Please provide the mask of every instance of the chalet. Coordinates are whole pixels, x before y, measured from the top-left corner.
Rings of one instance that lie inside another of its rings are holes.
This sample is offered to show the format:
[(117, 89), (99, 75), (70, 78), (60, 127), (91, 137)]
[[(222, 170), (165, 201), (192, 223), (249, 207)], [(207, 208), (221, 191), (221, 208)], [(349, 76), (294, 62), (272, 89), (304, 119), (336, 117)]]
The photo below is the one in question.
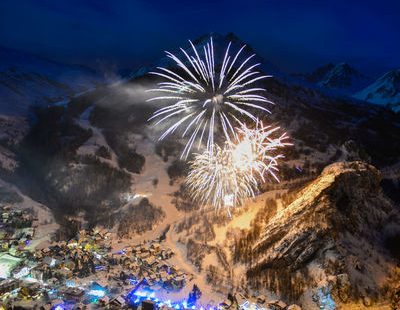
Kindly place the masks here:
[(150, 247), (156, 250), (159, 250), (160, 248), (160, 243), (155, 242), (153, 243), (152, 243)]
[(84, 291), (78, 288), (74, 287), (68, 287), (64, 292), (65, 296), (72, 299), (76, 301), (80, 301), (84, 294)]
[(155, 310), (156, 308), (156, 306), (154, 302), (150, 300), (144, 300), (141, 304), (141, 306), (142, 310)]
[(20, 285), (20, 281), (15, 279), (7, 279), (0, 282), (0, 294), (3, 294), (11, 291), (19, 287)]
[(185, 284), (186, 280), (184, 276), (182, 275), (178, 276), (176, 276), (172, 281), (175, 286), (179, 287), (183, 287)]
[(149, 257), (143, 261), (147, 267), (152, 268), (156, 266), (158, 262), (157, 261), (155, 257), (151, 256), (152, 257)]
[(106, 296), (102, 297), (99, 301), (99, 305), (102, 307), (107, 307), (109, 305), (110, 301), (110, 300), (108, 296)]
[(267, 303), (269, 305), (267, 306), (271, 308), (282, 309), (286, 309), (287, 307), (286, 303), (285, 303), (281, 300), (273, 300), (275, 301), (271, 301)]
[(109, 305), (112, 307), (115, 307), (119, 309), (124, 307), (126, 303), (124, 298), (121, 296), (118, 297), (110, 301)]
[(257, 298), (257, 303), (260, 304), (264, 304), (266, 302), (267, 298), (263, 295), (259, 295)]
[(143, 260), (151, 256), (152, 255), (148, 252), (140, 252), (142, 253), (138, 254), (138, 257)]

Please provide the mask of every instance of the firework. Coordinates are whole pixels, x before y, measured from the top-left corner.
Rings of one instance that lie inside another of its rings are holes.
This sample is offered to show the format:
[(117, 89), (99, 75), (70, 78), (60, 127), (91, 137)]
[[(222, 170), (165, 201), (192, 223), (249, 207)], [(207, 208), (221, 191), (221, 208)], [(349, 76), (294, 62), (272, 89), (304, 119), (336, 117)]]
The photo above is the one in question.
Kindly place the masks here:
[(187, 187), (192, 198), (202, 204), (207, 205), (212, 205), (218, 210), (225, 207), (229, 212), (230, 208), (237, 205), (241, 205), (244, 200), (249, 197), (253, 197), (255, 193), (254, 190), (257, 185), (257, 180), (245, 171), (237, 168), (233, 158), (233, 151), (230, 145), (227, 144), (222, 148), (215, 144), (213, 152), (207, 151), (200, 154), (196, 154), (194, 159), (190, 164), (190, 171), (187, 177), (186, 182)]
[(280, 128), (281, 127), (264, 126), (262, 122), (257, 120), (255, 125), (253, 128), (249, 128), (246, 124), (242, 124), (237, 130), (239, 138), (239, 142), (233, 149), (233, 158), (237, 168), (257, 175), (257, 176), (262, 182), (266, 182), (265, 177), (270, 174), (277, 182), (279, 180), (275, 173), (278, 169), (278, 159), (283, 158), (283, 154), (277, 154), (276, 150), (285, 146), (291, 145), (292, 144), (287, 142), (288, 137), (286, 133), (284, 133), (277, 137), (273, 137)]
[(278, 179), (276, 175), (278, 160), (283, 157), (281, 154), (276, 154), (277, 149), (289, 144), (285, 133), (276, 138), (272, 137), (280, 127), (275, 128), (267, 126), (263, 126), (262, 122), (256, 121), (255, 128), (250, 128), (244, 125), (237, 129), (238, 137), (237, 143), (227, 142), (223, 148), (216, 145), (214, 147), (214, 152), (208, 151), (195, 155), (194, 160), (190, 162), (190, 171), (185, 182), (192, 198), (205, 205), (211, 205), (218, 209), (225, 208), (230, 215), (230, 208), (236, 206), (242, 205), (245, 200), (255, 196), (259, 182), (265, 182), (266, 175), (272, 175), (277, 181)]
[(157, 110), (150, 119), (155, 121), (155, 125), (167, 123), (166, 129), (160, 136), (160, 140), (173, 133), (179, 128), (183, 128), (182, 133), (182, 138), (187, 138), (187, 142), (180, 158), (186, 158), (195, 144), (199, 149), (205, 142), (207, 152), (211, 155), (216, 144), (214, 132), (221, 131), (229, 143), (237, 138), (234, 128), (239, 120), (245, 118), (254, 122), (258, 119), (253, 112), (257, 110), (269, 112), (265, 105), (272, 102), (262, 95), (265, 89), (253, 86), (258, 81), (267, 77), (256, 70), (260, 63), (252, 64), (254, 54), (240, 61), (245, 46), (241, 47), (234, 55), (230, 55), (231, 42), (226, 48), (221, 65), (216, 62), (212, 37), (210, 41), (201, 49), (197, 49), (190, 40), (191, 49), (187, 51), (181, 48), (182, 60), (170, 52), (166, 52), (168, 57), (173, 60), (179, 69), (171, 69), (159, 67), (157, 72), (150, 72), (153, 74), (163, 78), (163, 82), (158, 83), (158, 87), (149, 91), (157, 91), (159, 95), (147, 100), (169, 102), (164, 106)]

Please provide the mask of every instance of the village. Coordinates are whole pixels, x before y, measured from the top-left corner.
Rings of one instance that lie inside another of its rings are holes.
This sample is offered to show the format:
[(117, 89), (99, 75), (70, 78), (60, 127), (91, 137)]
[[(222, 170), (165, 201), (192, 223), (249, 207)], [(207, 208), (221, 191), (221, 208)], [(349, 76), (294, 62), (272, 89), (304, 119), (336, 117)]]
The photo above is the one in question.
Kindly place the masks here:
[(0, 301), (6, 309), (8, 304), (14, 305), (35, 304), (38, 308), (51, 309), (73, 300), (74, 308), (96, 302), (100, 305), (120, 308), (127, 304), (127, 295), (140, 289), (161, 289), (176, 291), (182, 289), (187, 282), (191, 280), (191, 275), (184, 273), (175, 266), (167, 262), (174, 254), (171, 249), (162, 247), (159, 239), (126, 247), (115, 252), (112, 251), (110, 232), (104, 229), (81, 230), (76, 237), (67, 241), (52, 242), (50, 246), (39, 250), (29, 247), (35, 231), (35, 218), (26, 210), (14, 210), (9, 206), (1, 206), (0, 213), (1, 217), (0, 236)]
[(124, 246), (118, 250), (113, 249), (113, 239), (110, 231), (102, 228), (96, 228), (88, 230), (80, 230), (76, 236), (66, 241), (54, 241), (39, 250), (34, 245), (37, 220), (31, 210), (17, 210), (11, 206), (1, 205), (0, 213), (0, 309), (42, 309), (46, 310), (79, 309), (141, 309), (151, 310), (160, 309), (210, 309), (292, 309), (280, 300), (266, 302), (264, 295), (251, 298), (242, 294), (229, 295), (227, 299), (214, 305), (200, 305), (196, 303), (202, 293), (196, 284), (184, 300), (174, 301), (156, 294), (162, 291), (167, 293), (180, 291), (193, 280), (193, 275), (186, 273), (170, 262), (175, 253), (169, 248), (163, 246), (165, 236), (137, 244)]

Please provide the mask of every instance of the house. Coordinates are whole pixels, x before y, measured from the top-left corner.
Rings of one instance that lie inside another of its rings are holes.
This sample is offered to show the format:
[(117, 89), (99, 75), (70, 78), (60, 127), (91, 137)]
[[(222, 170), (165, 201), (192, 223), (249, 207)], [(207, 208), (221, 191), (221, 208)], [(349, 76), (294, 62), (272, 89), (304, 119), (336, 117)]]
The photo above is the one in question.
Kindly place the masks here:
[(55, 266), (57, 261), (53, 258), (49, 256), (47, 256), (42, 259), (42, 263), (51, 267), (54, 267)]
[(144, 300), (143, 302), (142, 300), (141, 306), (142, 310), (155, 310), (156, 308), (156, 307), (153, 301), (149, 300)]
[(263, 295), (259, 295), (257, 298), (257, 303), (260, 304), (264, 304), (266, 302), (267, 298)]
[(287, 305), (281, 300), (273, 300), (275, 301), (271, 301), (267, 303), (268, 306), (272, 308), (273, 307), (277, 309), (286, 309)]
[(115, 307), (119, 309), (125, 306), (126, 302), (124, 298), (121, 296), (118, 297), (110, 301), (109, 305), (113, 307)]
[(163, 249), (160, 254), (161, 259), (166, 260), (172, 257), (173, 255), (173, 254), (172, 250), (169, 249), (165, 250)]
[(145, 251), (147, 252), (141, 252), (138, 256), (139, 258), (143, 260), (151, 256), (150, 252), (149, 252)]
[(175, 286), (182, 287), (185, 285), (186, 280), (184, 276), (182, 274), (181, 276), (177, 276), (174, 278), (173, 279), (173, 283)]
[(229, 309), (231, 307), (232, 303), (232, 301), (228, 300), (226, 300), (220, 303), (218, 308)]
[(69, 298), (71, 298), (77, 301), (81, 300), (84, 294), (84, 291), (78, 288), (74, 287), (69, 287), (65, 290), (64, 294)]
[(108, 306), (108, 305), (110, 302), (110, 300), (108, 296), (103, 296), (105, 297), (102, 297), (99, 301), (100, 306), (104, 307)]
[(144, 260), (144, 262), (147, 266), (151, 268), (152, 267), (153, 267), (158, 263), (156, 259), (154, 258), (156, 257), (151, 256)]
[(20, 286), (20, 282), (19, 280), (11, 279), (7, 279), (0, 282), (0, 294), (3, 294), (11, 291), (19, 287)]

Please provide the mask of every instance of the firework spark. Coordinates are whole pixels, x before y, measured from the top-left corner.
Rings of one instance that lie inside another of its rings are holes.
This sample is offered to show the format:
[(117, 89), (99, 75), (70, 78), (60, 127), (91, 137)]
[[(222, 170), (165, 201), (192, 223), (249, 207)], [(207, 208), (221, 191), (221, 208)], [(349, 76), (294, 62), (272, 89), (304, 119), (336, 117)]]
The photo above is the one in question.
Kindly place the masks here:
[(190, 171), (187, 177), (186, 182), (187, 187), (192, 198), (202, 204), (214, 206), (217, 210), (226, 207), (229, 213), (230, 206), (241, 205), (244, 200), (249, 197), (253, 197), (255, 194), (254, 190), (257, 185), (257, 181), (252, 175), (241, 169), (237, 169), (233, 159), (233, 151), (227, 143), (223, 149), (217, 145), (214, 146), (214, 152), (206, 151), (200, 154), (196, 154), (194, 159), (190, 164)]
[(182, 138), (187, 137), (187, 142), (180, 158), (187, 158), (194, 144), (200, 149), (205, 139), (207, 154), (213, 154), (213, 150), (216, 143), (214, 133), (221, 130), (228, 142), (236, 140), (237, 134), (234, 129), (238, 121), (244, 117), (254, 122), (258, 119), (254, 114), (255, 110), (269, 111), (264, 105), (272, 102), (262, 95), (265, 89), (252, 86), (258, 81), (267, 77), (255, 69), (261, 64), (252, 64), (251, 60), (256, 55), (254, 54), (246, 58), (241, 62), (239, 60), (245, 47), (241, 47), (234, 56), (230, 54), (231, 42), (227, 46), (221, 65), (217, 65), (214, 53), (213, 41), (211, 37), (202, 50), (195, 47), (193, 43), (189, 41), (191, 48), (188, 52), (181, 48), (183, 56), (182, 60), (170, 52), (166, 52), (167, 56), (175, 62), (179, 69), (175, 70), (161, 67), (157, 67), (158, 71), (150, 73), (166, 79), (158, 84), (158, 88), (149, 90), (159, 92), (160, 95), (152, 98), (147, 101), (166, 101), (170, 103), (157, 110), (150, 119), (155, 121), (155, 125), (169, 121), (176, 117), (176, 121), (163, 132), (159, 139), (160, 140), (173, 133), (179, 128), (185, 128), (182, 133)]
[(249, 128), (246, 124), (242, 124), (237, 130), (240, 140), (233, 150), (233, 157), (237, 168), (257, 175), (258, 178), (263, 182), (265, 182), (265, 176), (270, 175), (277, 181), (280, 181), (275, 173), (278, 170), (278, 159), (285, 157), (281, 154), (276, 154), (276, 150), (285, 146), (291, 145), (291, 143), (286, 142), (288, 138), (287, 134), (284, 133), (277, 137), (273, 137), (280, 127), (264, 126), (262, 122), (257, 120), (255, 125), (253, 128)]
[(225, 208), (230, 215), (230, 208), (236, 206), (242, 205), (245, 200), (255, 196), (260, 181), (265, 182), (266, 175), (272, 175), (277, 181), (278, 179), (276, 175), (278, 160), (284, 156), (275, 153), (277, 149), (290, 144), (286, 142), (288, 137), (285, 133), (276, 138), (272, 137), (280, 127), (273, 128), (268, 126), (264, 127), (262, 122), (256, 121), (256, 126), (252, 129), (244, 125), (237, 129), (239, 139), (237, 143), (227, 142), (223, 148), (216, 145), (214, 152), (206, 151), (201, 154), (196, 154), (193, 161), (190, 162), (190, 171), (186, 180), (186, 185), (192, 198), (205, 205), (211, 205), (218, 209)]

